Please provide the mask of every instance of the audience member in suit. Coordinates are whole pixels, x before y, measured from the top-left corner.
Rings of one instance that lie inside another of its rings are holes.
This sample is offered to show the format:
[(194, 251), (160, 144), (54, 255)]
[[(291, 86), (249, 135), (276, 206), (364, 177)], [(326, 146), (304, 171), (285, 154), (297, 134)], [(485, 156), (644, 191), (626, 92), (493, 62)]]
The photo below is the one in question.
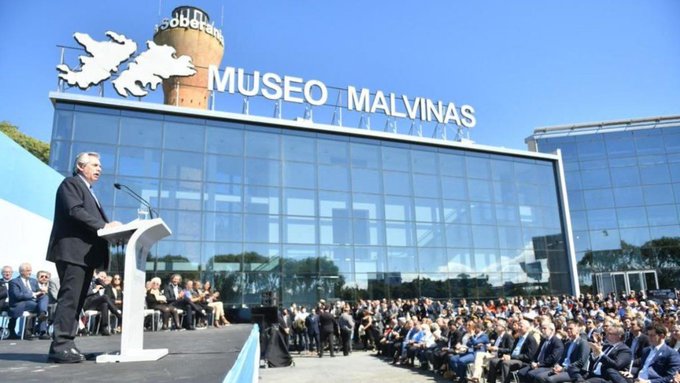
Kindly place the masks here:
[(543, 372), (534, 376), (535, 381), (539, 383), (557, 383), (574, 381), (570, 375), (570, 371), (572, 376), (576, 373), (586, 374), (590, 353), (590, 346), (585, 337), (581, 337), (581, 328), (577, 322), (571, 321), (566, 328), (568, 341), (564, 346), (564, 351), (560, 360), (550, 371)]
[(146, 303), (148, 309), (157, 310), (161, 312), (163, 317), (163, 321), (162, 330), (168, 330), (170, 327), (170, 319), (172, 318), (175, 330), (180, 330), (181, 327), (178, 313), (176, 307), (168, 304), (166, 296), (162, 294), (160, 290), (161, 282), (160, 278), (155, 277), (150, 280), (149, 288), (146, 295)]
[(329, 306), (324, 306), (321, 310), (319, 317), (320, 346), (319, 348), (318, 355), (321, 358), (323, 355), (324, 348), (327, 342), (329, 348), (331, 357), (334, 357), (334, 336), (336, 328), (338, 327), (335, 319), (329, 311)]
[(347, 356), (351, 350), (351, 337), (355, 323), (354, 320), (349, 312), (349, 306), (344, 306), (338, 321), (338, 325), (340, 329), (340, 334), (343, 353), (344, 356)]
[(309, 350), (310, 352), (314, 351), (318, 353), (320, 349), (319, 319), (318, 309), (312, 309), (309, 314), (305, 319), (305, 325), (309, 340)]
[(624, 343), (625, 331), (623, 326), (615, 325), (607, 329), (606, 340), (603, 341), (596, 337), (595, 342), (590, 342), (591, 350), (591, 357), (587, 375), (583, 376), (579, 373), (574, 372), (573, 377), (577, 383), (580, 383), (586, 380), (591, 383), (605, 383), (609, 382), (622, 383), (626, 383), (626, 380), (620, 372), (628, 369), (632, 359), (632, 354), (630, 348)]
[(467, 349), (465, 353), (451, 356), (449, 360), (450, 369), (455, 372), (460, 382), (462, 383), (466, 381), (467, 365), (473, 363), (477, 352), (482, 353), (486, 352), (489, 342), (489, 337), (484, 331), (484, 325), (481, 321), (476, 323), (472, 321), (468, 323), (471, 324), (470, 329), (473, 334), (468, 339), (466, 346)]
[(60, 363), (81, 363), (85, 358), (76, 346), (74, 341), (78, 328), (79, 318), (94, 269), (108, 267), (109, 249), (108, 242), (96, 234), (99, 229), (120, 226), (121, 222), (110, 222), (91, 188), (98, 180), (102, 171), (99, 154), (92, 152), (85, 152), (77, 154), (73, 170), (73, 176), (64, 179), (56, 191), (55, 210), (52, 230), (48, 245), (47, 260), (55, 262), (60, 281), (57, 306), (53, 324), (54, 334), (48, 357), (50, 361)]
[[(20, 275), (9, 282), (9, 313), (12, 318), (20, 318), (25, 311), (36, 315), (38, 323), (40, 339), (51, 339), (47, 333), (48, 303), (47, 290), (40, 289), (38, 281), (34, 278), (30, 278), (32, 271), (32, 266), (28, 263), (22, 263), (19, 268)], [(24, 339), (33, 339), (33, 320), (27, 320), (26, 322)]]
[(4, 266), (2, 269), (2, 279), (0, 279), (0, 312), (9, 312), (9, 297), (8, 293), (9, 289), (9, 283), (12, 278), (13, 271), (10, 266)]
[[(7, 265), (2, 267), (2, 279), (0, 279), (0, 312), (7, 312), (9, 316), (9, 283), (12, 278), (13, 270), (11, 266)], [(16, 320), (10, 316), (8, 326), (10, 330), (10, 339), (19, 339), (15, 332)]]
[(595, 323), (594, 319), (590, 318), (588, 318), (585, 323), (585, 331), (586, 337), (589, 342), (595, 342), (595, 338), (597, 334), (601, 334), (603, 333), (601, 328), (598, 328)]
[(525, 319), (520, 321), (518, 329), (518, 336), (514, 344), (510, 354), (506, 354), (496, 358), (492, 358), (489, 362), (487, 378), (487, 383), (495, 383), (498, 375), (500, 373), (501, 383), (508, 383), (511, 377), (510, 372), (520, 369), (530, 364), (534, 359), (538, 349), (538, 345), (536, 339), (531, 333), (532, 328), (530, 322)]
[(173, 274), (170, 279), (170, 283), (165, 287), (164, 292), (167, 304), (171, 305), (176, 308), (183, 310), (185, 315), (184, 318), (183, 327), (188, 330), (194, 330), (196, 329), (193, 323), (193, 319), (194, 311), (186, 299), (184, 299), (184, 291), (181, 286), (181, 276), (178, 274)]
[(679, 324), (675, 324), (670, 328), (671, 333), (669, 339), (667, 340), (667, 344), (672, 348), (675, 350), (680, 352), (680, 326)]
[(644, 333), (645, 325), (643, 319), (635, 319), (631, 321), (630, 336), (627, 345), (631, 350), (633, 356), (633, 360), (630, 369), (631, 374), (635, 375), (642, 366), (642, 361), (641, 359), (644, 349), (649, 346), (650, 342), (648, 336)]
[(93, 277), (88, 288), (86, 298), (83, 306), (85, 310), (96, 310), (100, 312), (99, 319), (100, 322), (99, 327), (100, 335), (107, 336), (111, 335), (111, 330), (109, 324), (111, 314), (115, 315), (120, 323), (122, 316), (122, 311), (117, 308), (114, 301), (104, 293), (105, 291), (105, 281), (107, 277), (106, 272), (102, 271)]
[(540, 329), (542, 337), (541, 343), (539, 345), (539, 350), (536, 359), (529, 365), (522, 368), (517, 372), (521, 382), (527, 381), (534, 382), (536, 376), (549, 371), (558, 363), (564, 351), (564, 345), (561, 339), (555, 336), (555, 326), (553, 322), (549, 321), (544, 321), (541, 325)]
[[(448, 361), (450, 353), (454, 349), (460, 338), (460, 333), (457, 332), (458, 326), (455, 320), (452, 319), (448, 321), (448, 334), (445, 340), (443, 340), (442, 345), (437, 349), (432, 352), (430, 361), (435, 371), (438, 371), (446, 365), (444, 363)], [(410, 327), (403, 327), (399, 338), (399, 345), (401, 342), (410, 328)], [(396, 347), (392, 355), (393, 357), (395, 352), (400, 348)], [(395, 341), (395, 347), (398, 344)]]
[(642, 362), (636, 378), (636, 382), (641, 383), (669, 383), (673, 380), (675, 375), (680, 371), (680, 356), (677, 351), (665, 344), (665, 337), (667, 333), (666, 327), (659, 323), (647, 327), (646, 331), (651, 345), (645, 349), (641, 358)]
[(513, 336), (507, 328), (507, 322), (503, 320), (497, 320), (496, 327), (486, 352), (482, 352), (476, 353), (471, 380), (474, 382), (479, 382), (482, 376), (484, 366), (488, 364), (491, 359), (511, 353), (514, 340)]

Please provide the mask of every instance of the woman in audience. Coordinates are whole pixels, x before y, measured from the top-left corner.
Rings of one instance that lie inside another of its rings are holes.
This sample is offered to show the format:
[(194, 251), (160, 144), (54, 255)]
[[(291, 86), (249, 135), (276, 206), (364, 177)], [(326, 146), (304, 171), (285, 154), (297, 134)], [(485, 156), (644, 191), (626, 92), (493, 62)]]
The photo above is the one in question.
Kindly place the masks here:
[(226, 319), (223, 303), (220, 299), (220, 293), (213, 291), (210, 281), (206, 281), (203, 285), (203, 290), (206, 295), (206, 299), (209, 306), (213, 308), (214, 312), (214, 326), (219, 328), (223, 325), (230, 325), (230, 322)]
[(176, 307), (167, 304), (167, 299), (164, 294), (161, 293), (160, 289), (161, 281), (159, 277), (154, 277), (151, 281), (149, 290), (147, 291), (146, 298), (147, 308), (161, 311), (163, 318), (162, 330), (169, 330), (170, 318), (172, 316), (175, 329), (181, 329), (178, 312)]

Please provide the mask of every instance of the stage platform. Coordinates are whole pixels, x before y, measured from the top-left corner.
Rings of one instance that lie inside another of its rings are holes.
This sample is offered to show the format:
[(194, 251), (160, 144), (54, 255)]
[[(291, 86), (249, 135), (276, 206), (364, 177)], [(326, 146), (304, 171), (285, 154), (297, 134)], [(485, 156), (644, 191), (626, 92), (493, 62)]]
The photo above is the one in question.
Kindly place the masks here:
[[(98, 364), (90, 360), (76, 364), (56, 364), (47, 362), (47, 353), (49, 349), (50, 341), (46, 340), (23, 341), (19, 340), (0, 340), (0, 382), (100, 382), (105, 381), (128, 382), (223, 382), (229, 370), (233, 367), (253, 328), (253, 324), (238, 324), (219, 329), (211, 328), (203, 330), (174, 332), (144, 332), (144, 348), (169, 348), (169, 354), (160, 360), (153, 362), (112, 363)], [(120, 349), (120, 334), (107, 337), (99, 336), (78, 337), (76, 343), (83, 353), (106, 353), (115, 352)]]

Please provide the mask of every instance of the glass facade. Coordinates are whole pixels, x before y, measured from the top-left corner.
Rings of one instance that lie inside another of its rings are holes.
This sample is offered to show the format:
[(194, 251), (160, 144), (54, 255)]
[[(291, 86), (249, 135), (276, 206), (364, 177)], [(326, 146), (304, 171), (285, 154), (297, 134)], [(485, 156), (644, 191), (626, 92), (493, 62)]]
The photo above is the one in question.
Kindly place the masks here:
[(677, 287), (680, 281), (680, 124), (676, 123), (662, 128), (601, 129), (591, 133), (552, 131), (548, 134), (535, 134), (531, 139), (539, 151), (548, 153), (560, 149), (563, 157), (569, 204), (581, 285), (584, 290), (594, 289), (603, 292)]
[[(356, 135), (340, 128), (330, 133), (272, 119), (269, 125), (242, 120), (198, 116), (188, 109), (183, 116), (157, 110), (56, 99), (50, 165), (67, 175), (75, 155), (82, 150), (101, 152), (104, 173), (95, 189), (110, 218), (126, 222), (137, 217), (138, 202), (112, 186), (115, 181), (130, 186), (156, 207), (174, 235), (154, 246), (147, 265), (148, 274), (165, 278), (172, 273), (212, 280), (226, 303), (236, 305), (259, 304), (262, 292), (275, 291), (282, 303), (310, 303), (319, 299), (394, 298), (399, 297), (484, 298), (502, 295), (572, 293), (572, 278), (560, 200), (556, 157), (464, 149), (447, 144), (420, 143), (410, 138), (381, 138), (371, 134)], [(111, 266), (116, 271), (122, 271), (119, 254)]]

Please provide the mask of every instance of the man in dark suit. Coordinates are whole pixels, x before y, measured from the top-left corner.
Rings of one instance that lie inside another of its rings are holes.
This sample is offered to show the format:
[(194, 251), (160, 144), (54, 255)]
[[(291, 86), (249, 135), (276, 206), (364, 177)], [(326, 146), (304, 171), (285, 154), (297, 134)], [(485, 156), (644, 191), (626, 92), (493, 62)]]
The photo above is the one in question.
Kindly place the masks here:
[(185, 299), (184, 291), (181, 285), (182, 279), (179, 274), (173, 274), (170, 279), (170, 281), (163, 291), (166, 298), (167, 304), (171, 305), (184, 311), (183, 327), (187, 330), (194, 330), (196, 329), (193, 323), (194, 310), (189, 300)]
[(573, 321), (566, 326), (568, 341), (564, 347), (564, 351), (559, 362), (551, 370), (535, 375), (535, 381), (539, 383), (553, 383), (570, 382), (576, 380), (572, 377), (575, 373), (586, 374), (590, 353), (590, 347), (586, 338), (581, 336), (581, 327), (577, 322)]
[(511, 353), (489, 360), (487, 379), (487, 383), (495, 383), (499, 372), (502, 383), (509, 383), (510, 377), (510, 372), (518, 370), (528, 365), (534, 360), (538, 349), (538, 344), (535, 337), (531, 333), (532, 328), (530, 322), (525, 319), (520, 321), (518, 329), (518, 337), (515, 341)]
[[(38, 319), (39, 333), (40, 339), (49, 339), (47, 332), (47, 318), (48, 298), (45, 291), (41, 290), (36, 279), (30, 277), (33, 269), (29, 263), (22, 263), (19, 268), (20, 275), (9, 282), (9, 300), (10, 316), (15, 319), (20, 318), (25, 311), (36, 315)], [(24, 339), (33, 339), (33, 320), (27, 320), (26, 325)]]
[(58, 363), (75, 363), (83, 361), (85, 357), (77, 348), (74, 341), (78, 327), (78, 320), (87, 292), (88, 287), (95, 268), (107, 268), (109, 259), (108, 242), (97, 235), (99, 229), (119, 226), (121, 222), (110, 222), (91, 188), (97, 182), (102, 171), (99, 154), (91, 152), (77, 154), (73, 170), (73, 176), (64, 179), (57, 190), (53, 226), (47, 250), (47, 260), (55, 262), (60, 281), (60, 287), (54, 319), (54, 335), (47, 360)]
[(563, 353), (564, 347), (562, 340), (555, 336), (555, 327), (554, 322), (546, 321), (541, 324), (540, 332), (541, 330), (542, 339), (538, 349), (539, 349), (536, 359), (529, 365), (522, 368), (518, 371), (518, 375), (521, 381), (534, 381), (536, 376), (551, 370), (555, 364), (559, 361)]
[(329, 346), (330, 356), (334, 358), (334, 339), (335, 329), (338, 327), (335, 319), (329, 311), (329, 306), (324, 306), (320, 311), (319, 318), (320, 345), (318, 355), (321, 358), (323, 355), (324, 348), (327, 341)]
[(626, 344), (631, 350), (633, 359), (630, 371), (634, 376), (642, 366), (642, 359), (641, 359), (644, 349), (650, 345), (649, 337), (644, 333), (645, 325), (643, 319), (632, 319), (630, 327), (630, 335)]
[(313, 350), (318, 353), (321, 347), (320, 341), (319, 326), (319, 321), (318, 308), (312, 308), (309, 315), (305, 319), (305, 325), (306, 329), (309, 339), (309, 352), (311, 353)]
[[(8, 265), (2, 267), (2, 277), (0, 280), (0, 312), (5, 312), (9, 313), (9, 283), (12, 278), (13, 272), (12, 267)], [(10, 331), (10, 339), (14, 339), (18, 338), (15, 333), (16, 320), (10, 316), (8, 327)]]
[(646, 329), (650, 344), (643, 353), (642, 358), (642, 363), (638, 372), (636, 382), (639, 383), (669, 383), (680, 370), (680, 356), (678, 352), (665, 344), (665, 338), (668, 331), (665, 326), (659, 323), (655, 323)]
[(606, 340), (603, 341), (596, 336), (594, 342), (590, 342), (591, 350), (591, 357), (587, 375), (583, 376), (578, 373), (574, 372), (573, 377), (577, 383), (581, 383), (585, 380), (590, 383), (605, 383), (609, 382), (622, 383), (626, 383), (626, 379), (621, 375), (620, 371), (629, 369), (632, 358), (632, 354), (630, 348), (624, 343), (625, 331), (623, 327), (618, 325), (614, 325), (608, 328), (606, 335)]

